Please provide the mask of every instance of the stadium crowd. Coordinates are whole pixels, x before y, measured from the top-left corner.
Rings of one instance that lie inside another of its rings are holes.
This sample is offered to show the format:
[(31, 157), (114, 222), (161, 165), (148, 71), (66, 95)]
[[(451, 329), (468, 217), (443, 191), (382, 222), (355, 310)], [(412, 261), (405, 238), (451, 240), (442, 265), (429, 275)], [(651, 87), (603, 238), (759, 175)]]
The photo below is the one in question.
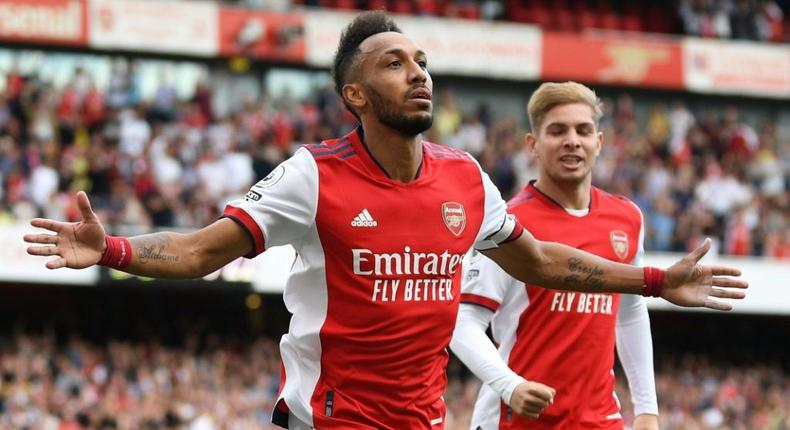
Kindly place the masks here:
[[(279, 381), (279, 359), (276, 342), (268, 338), (221, 340), (218, 335), (192, 330), (181, 345), (168, 345), (154, 337), (142, 342), (115, 341), (97, 345), (76, 335), (57, 341), (55, 334), (17, 334), (0, 342), (0, 430), (124, 430), (128, 429), (241, 430), (274, 430), (269, 420)], [(779, 364), (755, 364), (737, 367), (711, 363), (708, 359), (693, 355), (660, 359), (657, 374), (661, 428), (665, 430), (790, 430), (790, 376)], [(479, 382), (465, 373), (457, 360), (451, 360), (447, 393), (447, 430), (467, 429)], [(621, 376), (617, 390), (626, 423), (633, 419), (627, 386)]]
[[(128, 226), (186, 228), (205, 225), (215, 220), (227, 200), (245, 193), (248, 188), (301, 145), (344, 134), (356, 124), (329, 87), (316, 90), (308, 100), (249, 96), (232, 115), (215, 115), (210, 85), (199, 83), (191, 100), (180, 100), (171, 86), (162, 83), (152, 100), (141, 100), (132, 69), (117, 69), (107, 89), (96, 88), (87, 72), (78, 68), (66, 88), (56, 89), (49, 83), (11, 71), (7, 75), (0, 111), (0, 223), (39, 217), (74, 220), (79, 216), (72, 196), (76, 190), (87, 189), (98, 215), (111, 227)], [(627, 93), (615, 99), (604, 99), (605, 114), (599, 126), (607, 138), (594, 175), (595, 183), (608, 191), (630, 197), (641, 207), (647, 218), (646, 250), (686, 252), (707, 235), (716, 239), (720, 253), (790, 259), (790, 136), (782, 135), (775, 118), (763, 117), (759, 124), (741, 120), (736, 106), (693, 112), (680, 100), (669, 106), (659, 102), (637, 102)], [(448, 88), (437, 90), (434, 125), (428, 139), (466, 150), (475, 155), (507, 198), (536, 176), (535, 164), (523, 149), (524, 121), (513, 115), (494, 114), (488, 105), (468, 106)]]

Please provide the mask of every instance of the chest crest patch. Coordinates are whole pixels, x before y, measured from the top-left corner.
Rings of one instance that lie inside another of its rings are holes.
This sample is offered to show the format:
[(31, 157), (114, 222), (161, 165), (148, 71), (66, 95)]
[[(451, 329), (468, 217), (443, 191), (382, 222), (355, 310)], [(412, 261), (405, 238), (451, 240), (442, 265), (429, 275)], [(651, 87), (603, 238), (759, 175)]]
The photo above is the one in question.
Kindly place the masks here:
[(612, 247), (615, 253), (620, 260), (625, 260), (628, 255), (629, 247), (628, 235), (621, 230), (615, 230), (610, 232), (610, 239)]
[(459, 237), (464, 230), (466, 225), (466, 216), (464, 207), (462, 204), (455, 202), (446, 202), (442, 204), (442, 214), (444, 222), (449, 231)]

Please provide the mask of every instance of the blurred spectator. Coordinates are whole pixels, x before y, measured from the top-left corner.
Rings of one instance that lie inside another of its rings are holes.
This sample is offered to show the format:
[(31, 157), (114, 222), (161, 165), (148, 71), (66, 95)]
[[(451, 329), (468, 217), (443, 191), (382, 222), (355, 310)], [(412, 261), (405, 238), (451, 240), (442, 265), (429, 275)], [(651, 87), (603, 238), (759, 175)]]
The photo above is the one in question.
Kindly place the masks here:
[[(231, 337), (224, 340), (198, 323), (176, 344), (167, 344), (151, 335), (139, 341), (119, 340), (94, 343), (74, 334), (60, 340), (51, 332), (32, 334), (18, 332), (10, 338), (0, 338), (0, 428), (73, 430), (106, 429), (126, 430), (153, 429), (219, 430), (223, 429), (274, 430), (270, 414), (279, 386), (279, 354), (276, 341), (265, 337), (242, 339)], [(754, 363), (738, 366), (712, 362), (709, 358), (685, 354), (662, 356), (656, 374), (660, 427), (667, 430), (712, 429), (784, 430), (790, 427), (790, 374), (779, 364)], [(480, 384), (453, 358), (448, 366), (446, 430), (468, 429), (473, 404)], [(624, 378), (619, 378), (616, 389), (619, 399), (631, 399)], [(627, 424), (633, 420), (633, 406), (626, 400), (621, 412)]]
[[(71, 220), (78, 216), (71, 194), (80, 189), (89, 191), (99, 216), (113, 225), (197, 227), (214, 221), (227, 199), (244, 194), (249, 187), (300, 146), (349, 131), (356, 123), (329, 86), (318, 88), (312, 96), (298, 101), (286, 93), (276, 99), (264, 94), (248, 94), (236, 110), (219, 117), (212, 110), (213, 93), (205, 80), (197, 85), (191, 99), (178, 99), (169, 81), (163, 80), (150, 100), (140, 100), (127, 62), (116, 62), (107, 89), (96, 88), (90, 75), (82, 69), (60, 91), (32, 77), (20, 76), (13, 68), (6, 77), (7, 87), (0, 106), (0, 213), (5, 218), (25, 219), (40, 215)], [(605, 101), (600, 127), (606, 137), (594, 177), (595, 184), (613, 193), (624, 194), (641, 206), (647, 218), (646, 249), (683, 252), (709, 234), (724, 253), (789, 258), (790, 226), (790, 140), (772, 118), (763, 118), (761, 125), (745, 121), (736, 107), (693, 112), (683, 100), (675, 100), (669, 109), (660, 101), (648, 106), (627, 93)], [(468, 105), (450, 88), (439, 89), (430, 139), (468, 151), (476, 157), (506, 198), (535, 176), (535, 164), (523, 147), (524, 132), (515, 116), (493, 115), (488, 105)], [(77, 87), (85, 89), (82, 98)]]

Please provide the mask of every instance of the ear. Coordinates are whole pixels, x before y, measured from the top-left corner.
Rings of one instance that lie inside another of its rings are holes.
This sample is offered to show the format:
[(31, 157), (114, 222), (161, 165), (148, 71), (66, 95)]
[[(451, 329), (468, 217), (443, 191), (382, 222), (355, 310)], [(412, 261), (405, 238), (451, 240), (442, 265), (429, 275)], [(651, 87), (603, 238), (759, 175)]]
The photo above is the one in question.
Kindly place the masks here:
[(535, 156), (537, 155), (537, 151), (536, 147), (537, 143), (537, 138), (531, 133), (526, 133), (525, 138), (526, 148), (530, 155)]
[(356, 112), (366, 105), (367, 101), (362, 86), (357, 83), (350, 83), (344, 85), (342, 89), (343, 98), (349, 105), (353, 107)]
[(600, 154), (602, 146), (604, 142), (604, 137), (603, 132), (599, 131), (598, 131), (596, 135), (596, 143), (597, 143), (595, 156), (596, 155), (597, 156)]

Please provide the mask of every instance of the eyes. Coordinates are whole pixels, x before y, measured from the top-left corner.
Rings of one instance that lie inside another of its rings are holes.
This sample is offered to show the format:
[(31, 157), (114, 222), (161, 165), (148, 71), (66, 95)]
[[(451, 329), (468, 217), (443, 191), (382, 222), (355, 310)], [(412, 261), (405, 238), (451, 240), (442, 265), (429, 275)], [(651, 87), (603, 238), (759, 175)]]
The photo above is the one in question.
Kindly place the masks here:
[[(397, 69), (403, 66), (403, 63), (399, 60), (393, 60), (387, 64), (387, 67), (391, 69)], [(425, 60), (418, 60), (416, 61), (415, 61), (421, 69), (426, 70), (427, 68), (427, 61)]]
[[(547, 129), (547, 134), (551, 136), (560, 137), (567, 133), (571, 129), (563, 126), (552, 126)], [(575, 129), (577, 135), (584, 137), (590, 136), (594, 135), (594, 128), (586, 124), (582, 124)]]

